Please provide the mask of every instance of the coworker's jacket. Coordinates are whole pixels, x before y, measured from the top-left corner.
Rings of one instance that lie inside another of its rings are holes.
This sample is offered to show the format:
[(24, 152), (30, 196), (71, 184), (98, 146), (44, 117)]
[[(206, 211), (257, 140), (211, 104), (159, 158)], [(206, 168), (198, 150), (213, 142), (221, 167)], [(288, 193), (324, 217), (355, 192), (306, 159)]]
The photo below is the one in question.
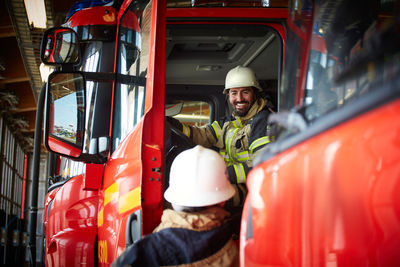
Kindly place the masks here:
[(184, 134), (191, 138), (195, 143), (209, 148), (214, 147), (218, 148), (221, 155), (227, 164), (229, 174), (229, 178), (232, 184), (241, 184), (246, 182), (246, 177), (249, 171), (252, 167), (253, 160), (256, 156), (258, 151), (270, 142), (270, 136), (268, 122), (267, 120), (270, 113), (271, 113), (267, 107), (267, 99), (259, 98), (252, 106), (246, 116), (242, 117), (233, 115), (229, 118), (225, 118), (208, 125), (200, 127), (193, 127), (182, 124), (182, 130)]
[(230, 224), (225, 221), (230, 214), (223, 209), (215, 206), (205, 210), (191, 213), (179, 212), (170, 209), (164, 210), (160, 225), (155, 229), (153, 233), (136, 242), (125, 250), (117, 259), (112, 266), (189, 266), (195, 267), (199, 266), (239, 266), (238, 247), (232, 239), (232, 230)]

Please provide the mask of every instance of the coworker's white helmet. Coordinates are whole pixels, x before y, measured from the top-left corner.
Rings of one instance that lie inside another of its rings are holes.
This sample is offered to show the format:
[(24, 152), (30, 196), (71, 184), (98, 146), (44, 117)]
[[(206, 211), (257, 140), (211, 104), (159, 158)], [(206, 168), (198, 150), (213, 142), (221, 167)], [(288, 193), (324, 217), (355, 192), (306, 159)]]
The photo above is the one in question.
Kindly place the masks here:
[(246, 87), (253, 87), (257, 88), (262, 93), (262, 89), (257, 79), (253, 70), (247, 67), (237, 66), (229, 71), (226, 76), (225, 83), (225, 88), (223, 91), (224, 94), (228, 94), (229, 90), (229, 89), (233, 88)]
[(234, 195), (235, 191), (234, 187), (229, 183), (227, 169), (224, 161), (218, 153), (210, 149), (198, 145), (195, 147), (181, 152), (174, 160), (171, 167), (169, 185), (164, 194), (165, 199), (171, 203), (176, 205), (190, 207), (201, 207), (213, 205), (230, 199)]

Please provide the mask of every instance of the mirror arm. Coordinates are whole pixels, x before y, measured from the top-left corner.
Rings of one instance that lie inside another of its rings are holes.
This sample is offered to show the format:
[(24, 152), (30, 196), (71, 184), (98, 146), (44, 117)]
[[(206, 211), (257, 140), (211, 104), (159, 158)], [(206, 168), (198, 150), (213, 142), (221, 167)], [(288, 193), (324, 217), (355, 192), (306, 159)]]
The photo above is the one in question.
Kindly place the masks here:
[(105, 163), (107, 159), (110, 149), (110, 145), (109, 138), (108, 136), (105, 136), (101, 137), (91, 138), (90, 143), (89, 151), (89, 155), (95, 156), (101, 163)]
[(74, 67), (72, 65), (66, 64), (61, 64), (63, 65), (59, 65), (59, 69), (57, 69), (61, 72), (72, 72), (74, 71)]

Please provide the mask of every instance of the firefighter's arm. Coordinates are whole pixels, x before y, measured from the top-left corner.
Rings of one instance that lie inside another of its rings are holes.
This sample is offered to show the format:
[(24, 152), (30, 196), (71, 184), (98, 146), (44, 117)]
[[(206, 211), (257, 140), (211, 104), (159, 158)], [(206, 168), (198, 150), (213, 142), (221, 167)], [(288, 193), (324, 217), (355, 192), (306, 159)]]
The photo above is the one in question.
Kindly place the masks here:
[(193, 140), (193, 142), (199, 145), (201, 145), (205, 147), (210, 147), (215, 146), (217, 141), (215, 136), (210, 125), (201, 126), (201, 127), (190, 126), (180, 122), (180, 121), (171, 117), (167, 117), (167, 121), (173, 126), (181, 131), (188, 137)]

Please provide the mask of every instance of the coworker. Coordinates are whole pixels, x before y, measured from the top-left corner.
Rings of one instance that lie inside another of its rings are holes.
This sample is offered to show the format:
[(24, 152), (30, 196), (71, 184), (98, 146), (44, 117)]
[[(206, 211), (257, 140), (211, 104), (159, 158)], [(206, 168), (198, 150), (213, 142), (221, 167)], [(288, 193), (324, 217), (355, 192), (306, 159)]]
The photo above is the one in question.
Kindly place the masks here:
[(214, 122), (208, 125), (200, 127), (195, 127), (182, 124), (177, 120), (172, 118), (166, 118), (169, 122), (193, 140), (197, 144), (210, 148), (212, 147), (217, 148), (227, 164), (228, 168), (230, 182), (235, 185), (236, 193), (231, 204), (235, 207), (242, 206), (247, 193), (247, 189), (245, 184), (247, 175), (249, 171), (252, 167), (252, 163), (259, 150), (268, 144), (271, 140), (267, 119), (271, 111), (268, 101), (261, 97), (262, 89), (252, 69), (247, 67), (237, 66), (229, 71), (226, 76), (224, 94), (226, 94), (233, 111), (231, 116)]
[(171, 167), (169, 186), (164, 194), (165, 199), (171, 203), (173, 210), (169, 209), (164, 210), (160, 224), (152, 234), (146, 236), (129, 247), (116, 259), (112, 266), (195, 266), (239, 266), (238, 247), (232, 239), (232, 228), (228, 219), (230, 214), (223, 207), (224, 202), (233, 196), (235, 190), (228, 180), (225, 162), (216, 151), (199, 146), (181, 152), (174, 160)]

